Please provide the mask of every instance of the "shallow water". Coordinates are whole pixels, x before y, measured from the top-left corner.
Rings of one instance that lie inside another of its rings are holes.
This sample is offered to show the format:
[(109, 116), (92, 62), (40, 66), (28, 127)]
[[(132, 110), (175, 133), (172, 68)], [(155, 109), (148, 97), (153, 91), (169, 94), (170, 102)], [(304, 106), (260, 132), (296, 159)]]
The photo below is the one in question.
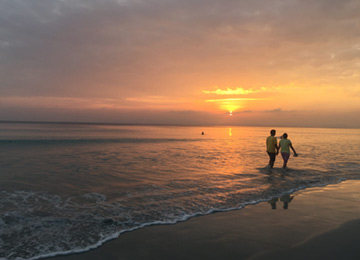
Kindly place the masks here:
[(264, 169), (269, 159), (265, 151), (265, 141), (270, 129), (261, 127), (177, 127), (65, 124), (20, 124), (0, 123), (0, 257), (7, 259), (35, 259), (39, 257), (86, 250), (117, 236), (123, 232), (152, 224), (175, 223), (193, 216), (234, 209), (307, 187), (324, 185), (350, 179), (359, 179), (360, 161), (359, 157), (360, 129), (353, 129), (277, 128), (278, 136), (286, 131), (300, 157), (290, 157), (287, 170), (281, 169), (282, 159), (278, 156), (272, 173)]

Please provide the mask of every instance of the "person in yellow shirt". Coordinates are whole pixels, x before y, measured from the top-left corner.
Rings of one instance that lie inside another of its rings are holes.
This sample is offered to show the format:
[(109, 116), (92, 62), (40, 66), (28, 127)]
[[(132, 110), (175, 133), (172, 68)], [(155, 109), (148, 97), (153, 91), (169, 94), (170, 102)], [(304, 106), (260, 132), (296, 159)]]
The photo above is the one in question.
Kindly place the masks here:
[(276, 132), (274, 129), (270, 131), (271, 136), (267, 137), (266, 142), (267, 152), (269, 156), (270, 160), (269, 159), (269, 164), (267, 167), (273, 168), (275, 161), (277, 153), (278, 155), (279, 148), (277, 144), (277, 140), (275, 136)]
[(296, 157), (298, 156), (295, 150), (292, 145), (291, 141), (288, 139), (286, 138), (288, 137), (287, 133), (284, 133), (281, 140), (280, 139), (279, 146), (279, 151), (281, 148), (281, 154), (284, 162), (283, 167), (285, 169), (287, 165), (287, 163), (290, 157), (290, 147), (294, 153), (295, 158)]

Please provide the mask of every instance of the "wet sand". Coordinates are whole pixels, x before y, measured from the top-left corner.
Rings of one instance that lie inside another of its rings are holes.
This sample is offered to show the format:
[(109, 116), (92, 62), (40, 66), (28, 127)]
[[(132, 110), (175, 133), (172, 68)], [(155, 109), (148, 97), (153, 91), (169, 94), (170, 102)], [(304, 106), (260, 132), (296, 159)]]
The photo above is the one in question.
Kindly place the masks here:
[(83, 253), (47, 258), (53, 260), (97, 260), (101, 259), (110, 260), (126, 260), (197, 259), (330, 259), (360, 259), (360, 181), (347, 181), (342, 183), (319, 188), (310, 188), (292, 194), (293, 198), (288, 204), (288, 208), (284, 210), (284, 202), (289, 201), (290, 196), (272, 200), (276, 203), (276, 209), (268, 202), (263, 202), (256, 205), (250, 205), (243, 209), (196, 217), (184, 222), (171, 225), (150, 226), (139, 230), (122, 234), (116, 239), (108, 242), (96, 249)]

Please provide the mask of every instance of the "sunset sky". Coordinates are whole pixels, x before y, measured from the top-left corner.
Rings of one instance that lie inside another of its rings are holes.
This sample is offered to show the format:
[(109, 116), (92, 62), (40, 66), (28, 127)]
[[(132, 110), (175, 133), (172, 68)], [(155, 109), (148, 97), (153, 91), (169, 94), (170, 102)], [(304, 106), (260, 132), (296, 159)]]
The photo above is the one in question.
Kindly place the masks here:
[(0, 0), (0, 120), (95, 122), (152, 124), (304, 126), (327, 127), (360, 127), (360, 0), (221, 0), (30, 0)]

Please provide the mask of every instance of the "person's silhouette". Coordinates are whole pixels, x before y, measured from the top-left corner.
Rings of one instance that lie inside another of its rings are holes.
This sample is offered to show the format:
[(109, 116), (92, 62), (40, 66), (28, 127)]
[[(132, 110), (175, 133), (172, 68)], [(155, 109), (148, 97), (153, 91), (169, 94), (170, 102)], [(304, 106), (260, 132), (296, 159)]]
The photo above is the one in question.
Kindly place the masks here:
[(267, 202), (271, 205), (272, 210), (273, 209), (276, 209), (276, 204), (279, 199), (276, 197), (273, 198)]
[(271, 169), (272, 168), (273, 168), (275, 161), (277, 153), (278, 155), (278, 150), (279, 148), (277, 144), (277, 140), (275, 136), (276, 132), (276, 130), (272, 129), (270, 132), (271, 135), (267, 137), (266, 142), (267, 152), (269, 156), (269, 163), (267, 167)]
[(287, 165), (287, 163), (290, 157), (290, 149), (288, 148), (291, 148), (294, 153), (295, 158), (296, 157), (298, 156), (295, 150), (292, 145), (292, 142), (288, 139), (286, 138), (288, 137), (287, 133), (284, 133), (281, 140), (280, 140), (279, 144), (279, 148), (278, 152), (281, 148), (281, 154), (284, 162), (283, 164), (283, 168), (285, 169)]
[(284, 209), (288, 209), (288, 205), (293, 199), (295, 197), (290, 195), (290, 194), (286, 194), (284, 195), (280, 198), (280, 202), (281, 201), (284, 203), (283, 206)]
[(280, 200), (278, 197), (275, 197), (268, 201), (268, 203), (271, 205), (271, 209), (276, 209), (276, 205), (279, 200), (282, 202), (283, 202), (283, 207), (284, 209), (288, 209), (289, 204), (293, 199), (295, 197), (290, 195), (290, 194), (286, 194), (281, 197), (280, 196)]

